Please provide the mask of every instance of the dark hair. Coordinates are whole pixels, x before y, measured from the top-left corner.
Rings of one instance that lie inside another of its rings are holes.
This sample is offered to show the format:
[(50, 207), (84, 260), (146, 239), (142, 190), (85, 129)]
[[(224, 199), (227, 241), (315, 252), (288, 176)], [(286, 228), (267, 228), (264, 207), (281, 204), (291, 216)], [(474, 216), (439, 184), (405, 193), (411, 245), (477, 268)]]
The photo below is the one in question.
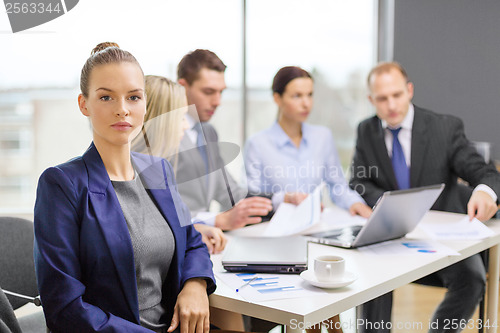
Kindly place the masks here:
[(299, 67), (295, 66), (287, 66), (282, 68), (278, 71), (274, 77), (272, 85), (272, 89), (273, 93), (277, 93), (282, 96), (288, 83), (294, 79), (299, 78), (308, 78), (312, 79), (312, 76), (305, 70)]
[(187, 83), (191, 85), (198, 77), (201, 69), (206, 68), (210, 70), (214, 70), (218, 72), (225, 72), (226, 66), (218, 56), (213, 52), (208, 50), (202, 49), (197, 49), (185, 55), (181, 60), (178, 65), (177, 72), (178, 79), (184, 79)]
[(370, 87), (371, 79), (374, 75), (378, 75), (378, 74), (390, 72), (393, 68), (394, 69), (400, 72), (403, 76), (406, 81), (409, 82), (409, 79), (406, 70), (397, 62), (393, 61), (391, 62), (381, 62), (377, 64), (374, 68), (372, 68), (368, 75), (367, 80), (368, 87)]
[(136, 64), (142, 72), (142, 69), (134, 56), (130, 53), (119, 48), (118, 44), (111, 42), (104, 42), (99, 44), (92, 50), (91, 55), (87, 60), (82, 69), (80, 80), (80, 86), (81, 92), (86, 98), (88, 95), (88, 88), (89, 80), (92, 70), (96, 67), (102, 65), (114, 63), (128, 62)]

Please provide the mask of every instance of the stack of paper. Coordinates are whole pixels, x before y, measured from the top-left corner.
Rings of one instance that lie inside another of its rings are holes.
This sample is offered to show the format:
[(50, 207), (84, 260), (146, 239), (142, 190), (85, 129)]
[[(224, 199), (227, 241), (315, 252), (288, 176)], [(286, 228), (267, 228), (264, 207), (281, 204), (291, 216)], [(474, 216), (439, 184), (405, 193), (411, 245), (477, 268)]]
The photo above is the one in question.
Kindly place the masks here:
[(424, 230), (432, 239), (449, 240), (477, 240), (489, 237), (495, 234), (495, 233), (481, 222), (475, 218), (471, 222), (467, 216), (457, 222), (451, 223), (433, 224), (435, 223), (423, 224), (425, 223), (420, 224), (420, 228)]

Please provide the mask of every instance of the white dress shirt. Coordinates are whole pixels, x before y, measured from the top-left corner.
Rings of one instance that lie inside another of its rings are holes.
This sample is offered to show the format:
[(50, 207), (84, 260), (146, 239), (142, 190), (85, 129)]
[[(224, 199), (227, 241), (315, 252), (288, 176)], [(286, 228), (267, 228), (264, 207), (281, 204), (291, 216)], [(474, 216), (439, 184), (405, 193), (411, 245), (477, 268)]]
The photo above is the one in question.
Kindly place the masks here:
[(411, 149), (412, 129), (414, 117), (414, 108), (412, 104), (410, 104), (407, 114), (399, 126), (393, 128), (389, 126), (385, 120), (382, 120), (382, 126), (384, 129), (384, 135), (386, 147), (390, 157), (392, 158), (393, 135), (389, 129), (396, 129), (400, 127), (401, 129), (398, 134), (398, 138), (403, 150), (404, 155), (407, 166), (410, 167), (411, 165)]
[(350, 188), (345, 178), (340, 161), (331, 132), (327, 127), (302, 123), (302, 138), (299, 146), (297, 147), (276, 121), (271, 127), (253, 135), (247, 140), (244, 155), (248, 189), (255, 192), (272, 193), (273, 208), (283, 201), (285, 193), (294, 192), (311, 193), (323, 181), (325, 182), (332, 201), (342, 208), (347, 209), (353, 204), (359, 202), (364, 203), (362, 197), (355, 191)]
[(188, 124), (188, 128), (185, 132), (185, 133), (193, 144), (196, 144), (197, 142), (198, 133), (196, 129), (195, 128), (196, 125), (199, 121), (196, 120), (191, 116), (187, 113), (185, 114), (185, 118)]
[[(406, 117), (403, 120), (398, 126), (394, 127), (390, 127), (385, 120), (381, 120), (381, 123), (384, 130), (384, 137), (387, 150), (390, 158), (392, 156), (393, 136), (390, 129), (396, 129), (401, 127), (398, 137), (400, 143), (402, 147), (405, 158), (406, 163), (408, 167), (411, 167), (411, 151), (412, 129), (414, 117), (414, 108), (413, 104), (410, 104)], [(473, 193), (477, 191), (482, 191), (488, 193), (496, 203), (497, 199), (497, 194), (488, 186), (484, 184), (480, 184), (474, 189)]]

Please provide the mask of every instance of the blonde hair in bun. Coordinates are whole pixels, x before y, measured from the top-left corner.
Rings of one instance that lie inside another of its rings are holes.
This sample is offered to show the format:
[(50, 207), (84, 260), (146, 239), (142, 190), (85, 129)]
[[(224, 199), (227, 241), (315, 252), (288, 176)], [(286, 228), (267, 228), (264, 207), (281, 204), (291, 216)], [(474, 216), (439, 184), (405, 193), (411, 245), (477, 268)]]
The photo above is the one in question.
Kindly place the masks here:
[(135, 57), (130, 52), (120, 49), (117, 43), (111, 42), (104, 42), (98, 44), (92, 51), (90, 56), (82, 68), (80, 80), (80, 86), (81, 92), (84, 97), (88, 97), (88, 90), (89, 80), (92, 70), (96, 67), (102, 65), (117, 63), (127, 62), (136, 64), (142, 72), (142, 69)]

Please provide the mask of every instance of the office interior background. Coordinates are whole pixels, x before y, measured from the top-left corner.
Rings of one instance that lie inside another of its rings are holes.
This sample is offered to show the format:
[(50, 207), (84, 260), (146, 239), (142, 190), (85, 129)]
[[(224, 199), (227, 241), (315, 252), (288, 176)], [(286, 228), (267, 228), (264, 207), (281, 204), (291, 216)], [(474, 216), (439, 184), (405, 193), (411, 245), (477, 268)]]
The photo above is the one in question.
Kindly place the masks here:
[[(73, 10), (52, 21), (24, 32), (12, 34), (5, 12), (0, 13), (0, 149), (0, 215), (32, 216), (37, 180), (43, 170), (83, 153), (92, 139), (88, 120), (80, 114), (77, 103), (80, 70), (93, 47), (101, 41), (114, 41), (136, 56), (146, 74), (162, 75), (175, 80), (177, 64), (184, 54), (197, 48), (207, 48), (218, 54), (228, 67), (226, 71), (227, 89), (213, 121), (222, 141), (234, 142), (242, 147), (248, 136), (271, 125), (276, 119), (277, 109), (273, 102), (270, 86), (275, 72), (284, 65), (298, 65), (311, 72), (315, 81), (315, 103), (309, 122), (328, 126), (332, 131), (346, 172), (354, 149), (357, 123), (375, 112), (367, 100), (366, 74), (378, 60), (396, 60), (402, 63), (415, 85), (415, 104), (442, 113), (455, 114), (464, 120), (467, 135), (471, 140), (491, 142), (491, 160), (500, 159), (500, 146), (498, 101), (500, 82), (500, 40), (498, 21), (500, 2), (493, 0), (470, 1), (466, 0), (351, 0), (271, 0), (147, 0), (139, 2), (128, 0), (81, 0)], [(242, 156), (228, 165), (237, 179), (242, 176)]]

